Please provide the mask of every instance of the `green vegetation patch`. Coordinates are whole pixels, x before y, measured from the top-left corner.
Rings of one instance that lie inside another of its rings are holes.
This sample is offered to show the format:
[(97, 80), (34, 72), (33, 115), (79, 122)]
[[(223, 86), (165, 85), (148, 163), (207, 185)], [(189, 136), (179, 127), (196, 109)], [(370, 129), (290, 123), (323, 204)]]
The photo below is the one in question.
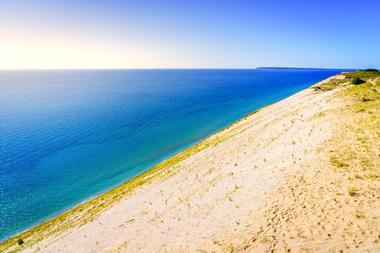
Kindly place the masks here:
[(348, 88), (344, 93), (355, 100), (353, 109), (354, 108), (356, 112), (362, 112), (366, 111), (373, 112), (378, 112), (380, 107), (380, 81), (373, 81), (353, 86)]
[(313, 86), (314, 90), (319, 91), (317, 90), (323, 91), (327, 91), (332, 90), (340, 86), (342, 86), (347, 84), (351, 81), (349, 81), (345, 79), (332, 78), (327, 81), (321, 83), (317, 85)]
[(350, 79), (357, 78), (361, 79), (365, 81), (366, 81), (369, 79), (373, 79), (380, 78), (380, 72), (376, 70), (370, 69), (368, 70), (358, 71), (345, 73), (346, 78), (352, 78)]
[(352, 77), (351, 83), (355, 85), (361, 84), (366, 82), (365, 81), (358, 77), (354, 77), (353, 79)]
[[(356, 85), (349, 85), (344, 89), (340, 90), (338, 94), (342, 98), (349, 104), (341, 113), (346, 114), (348, 121), (344, 125), (345, 131), (338, 134), (335, 138), (335, 147), (330, 158), (330, 162), (335, 168), (339, 168), (343, 171), (352, 175), (351, 179), (360, 182), (366, 181), (368, 183), (380, 180), (380, 77), (380, 72), (376, 71), (358, 71), (351, 73), (345, 73), (346, 77), (351, 78), (360, 78), (366, 82)], [(348, 195), (353, 196), (357, 194), (357, 189), (351, 186), (348, 190)]]
[(373, 69), (366, 69), (368, 70), (364, 70), (352, 72), (348, 72), (342, 73), (342, 75), (336, 78), (331, 78), (327, 81), (321, 83), (312, 87), (318, 91), (329, 91), (339, 87), (351, 84), (358, 85), (368, 82), (376, 83), (376, 82), (380, 83), (380, 71)]

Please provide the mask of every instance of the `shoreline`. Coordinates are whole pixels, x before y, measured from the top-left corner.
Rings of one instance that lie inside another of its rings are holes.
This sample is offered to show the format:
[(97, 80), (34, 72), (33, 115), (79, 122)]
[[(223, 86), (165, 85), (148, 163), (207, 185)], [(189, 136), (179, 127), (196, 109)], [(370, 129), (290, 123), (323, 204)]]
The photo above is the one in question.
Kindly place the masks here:
[[(75, 217), (77, 220), (82, 218), (91, 220), (92, 219), (127, 195), (120, 197), (115, 196), (121, 191), (122, 194), (132, 194), (136, 188), (144, 184), (149, 184), (150, 181), (161, 175), (163, 180), (177, 171), (166, 171), (188, 157), (208, 148), (216, 145), (226, 139), (211, 140), (215, 137), (225, 131), (254, 114), (271, 105), (271, 103), (245, 115), (232, 123), (196, 142), (183, 150), (176, 153), (168, 158), (163, 160), (145, 171), (135, 176), (128, 180), (110, 188), (73, 206), (22, 231), (1, 241), (0, 242), (0, 249), (4, 250), (8, 249), (7, 244), (16, 244), (18, 239), (27, 237), (34, 232), (42, 230), (46, 227), (50, 227), (50, 223), (59, 222), (66, 218), (78, 213), (82, 213), (83, 210), (94, 212), (90, 214), (83, 214), (83, 217)], [(87, 210), (88, 206), (95, 206), (98, 204), (102, 207), (99, 209), (91, 210)], [(65, 228), (52, 232), (54, 233), (58, 233)], [(109, 206), (102, 206), (106, 201)], [(72, 226), (79, 226), (81, 225), (76, 223)], [(278, 103), (279, 101), (272, 103), (273, 104)]]
[[(288, 97), (276, 102), (265, 106), (246, 115), (216, 132), (208, 136), (185, 149), (175, 154), (133, 178), (79, 203), (70, 208), (27, 229), (11, 237), (0, 242), (0, 249), (3, 249), (1, 244), (15, 244), (19, 238), (24, 238), (47, 227), (52, 223), (60, 222), (64, 219), (76, 214), (80, 213), (82, 217), (75, 217), (78, 219), (92, 220), (96, 216), (120, 200), (133, 192), (137, 187), (150, 182), (152, 180), (163, 173), (169, 175), (162, 175), (165, 176), (170, 176), (175, 171), (166, 171), (184, 159), (199, 152), (204, 149), (209, 148), (210, 142), (215, 145), (225, 139), (217, 140), (216, 144), (212, 139), (215, 139), (217, 135), (221, 134), (225, 131), (242, 121), (267, 107), (280, 102), (290, 97)], [(308, 89), (313, 86), (313, 85), (290, 96), (291, 97)], [(53, 231), (53, 234), (61, 232), (61, 230), (66, 230), (64, 228)], [(124, 195), (121, 197), (116, 197), (120, 191)], [(84, 215), (81, 210), (92, 212)], [(95, 210), (88, 210), (87, 208), (95, 207)], [(75, 223), (71, 226), (80, 226), (80, 224)], [(102, 206), (106, 201), (109, 206)], [(96, 206), (101, 206), (101, 208), (97, 210)], [(201, 150), (197, 148), (201, 146)]]
[[(317, 250), (326, 241), (331, 237), (331, 231), (322, 232), (314, 223), (308, 224), (309, 215), (315, 213), (315, 205), (322, 209), (315, 217), (323, 217), (324, 227), (329, 227), (337, 219), (322, 211), (327, 208), (336, 208), (335, 205), (325, 207), (331, 200), (324, 197), (341, 190), (342, 172), (335, 174), (335, 167), (349, 167), (346, 155), (338, 153), (347, 147), (339, 147), (341, 141), (335, 139), (341, 135), (344, 125), (360, 116), (350, 111), (357, 91), (350, 93), (356, 87), (349, 85), (345, 75), (339, 74), (322, 81), (291, 96), (253, 112), (130, 180), (36, 226), (0, 243), (0, 251), (60, 251), (71, 252), (75, 249), (82, 252), (101, 251), (111, 252), (138, 251), (209, 251), (242, 252), (250, 249), (259, 252), (275, 249)], [(335, 211), (348, 221), (349, 232), (336, 231), (338, 235), (348, 239), (350, 233), (359, 238), (358, 231), (349, 224), (369, 220), (376, 225), (369, 214), (359, 220), (351, 216), (352, 208), (344, 205)], [(342, 203), (356, 201), (351, 206), (368, 200), (360, 196), (354, 199), (343, 192), (330, 199), (338, 199)], [(343, 246), (338, 237), (329, 247), (337, 250)], [(327, 189), (320, 201), (316, 196)], [(305, 226), (310, 228), (309, 232), (298, 230)], [(374, 169), (378, 161), (371, 154), (366, 155), (375, 160)], [(311, 197), (297, 198), (307, 192)], [(20, 237), (24, 244), (16, 245)], [(368, 225), (367, 231), (373, 231), (372, 226)], [(344, 181), (344, 187), (351, 181)], [(371, 243), (364, 245), (374, 248)], [(322, 235), (315, 236), (316, 231)]]

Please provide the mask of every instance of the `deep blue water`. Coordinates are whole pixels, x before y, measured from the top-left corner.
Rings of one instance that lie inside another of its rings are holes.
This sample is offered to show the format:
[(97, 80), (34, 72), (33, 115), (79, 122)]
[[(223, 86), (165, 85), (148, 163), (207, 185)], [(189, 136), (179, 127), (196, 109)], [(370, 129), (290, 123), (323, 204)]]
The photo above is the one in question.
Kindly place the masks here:
[(131, 178), (170, 156), (235, 121), (250, 112), (288, 96), (338, 72), (334, 70), (104, 70), (100, 71), (0, 71), (0, 241), (62, 211), (88, 198), (104, 191)]

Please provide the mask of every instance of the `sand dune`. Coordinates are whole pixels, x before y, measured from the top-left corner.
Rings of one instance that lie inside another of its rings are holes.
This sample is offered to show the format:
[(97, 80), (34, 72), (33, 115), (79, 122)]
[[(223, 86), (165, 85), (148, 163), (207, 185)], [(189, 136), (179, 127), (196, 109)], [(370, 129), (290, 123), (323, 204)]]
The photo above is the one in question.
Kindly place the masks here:
[[(25, 244), (6, 248), (32, 252), (36, 251), (49, 252), (321, 252), (380, 251), (380, 210), (378, 170), (380, 166), (379, 130), (377, 124), (380, 108), (376, 105), (363, 111), (355, 111), (357, 100), (349, 91), (354, 88), (346, 82), (344, 75), (339, 75), (256, 112), (207, 139), (187, 156), (145, 176), (149, 178), (127, 193), (118, 193), (118, 199), (85, 222), (71, 226), (66, 226), (67, 220), (82, 219), (78, 212), (73, 212), (55, 221), (55, 227), (63, 227), (49, 234), (49, 228), (44, 228), (44, 238), (32, 241), (41, 234), (39, 230), (23, 239)], [(360, 121), (375, 117), (373, 128), (361, 129)], [(325, 90), (326, 84), (332, 83), (334, 87)], [(373, 90), (378, 92), (379, 86), (373, 83)]]

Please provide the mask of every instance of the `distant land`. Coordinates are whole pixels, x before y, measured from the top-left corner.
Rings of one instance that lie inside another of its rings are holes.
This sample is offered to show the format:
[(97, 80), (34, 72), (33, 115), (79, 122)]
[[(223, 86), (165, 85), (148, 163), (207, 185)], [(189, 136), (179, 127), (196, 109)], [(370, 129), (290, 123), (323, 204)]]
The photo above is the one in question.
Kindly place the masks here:
[(295, 70), (336, 70), (353, 71), (357, 69), (353, 69), (335, 68), (314, 68), (296, 67), (256, 67), (256, 69), (261, 70)]

